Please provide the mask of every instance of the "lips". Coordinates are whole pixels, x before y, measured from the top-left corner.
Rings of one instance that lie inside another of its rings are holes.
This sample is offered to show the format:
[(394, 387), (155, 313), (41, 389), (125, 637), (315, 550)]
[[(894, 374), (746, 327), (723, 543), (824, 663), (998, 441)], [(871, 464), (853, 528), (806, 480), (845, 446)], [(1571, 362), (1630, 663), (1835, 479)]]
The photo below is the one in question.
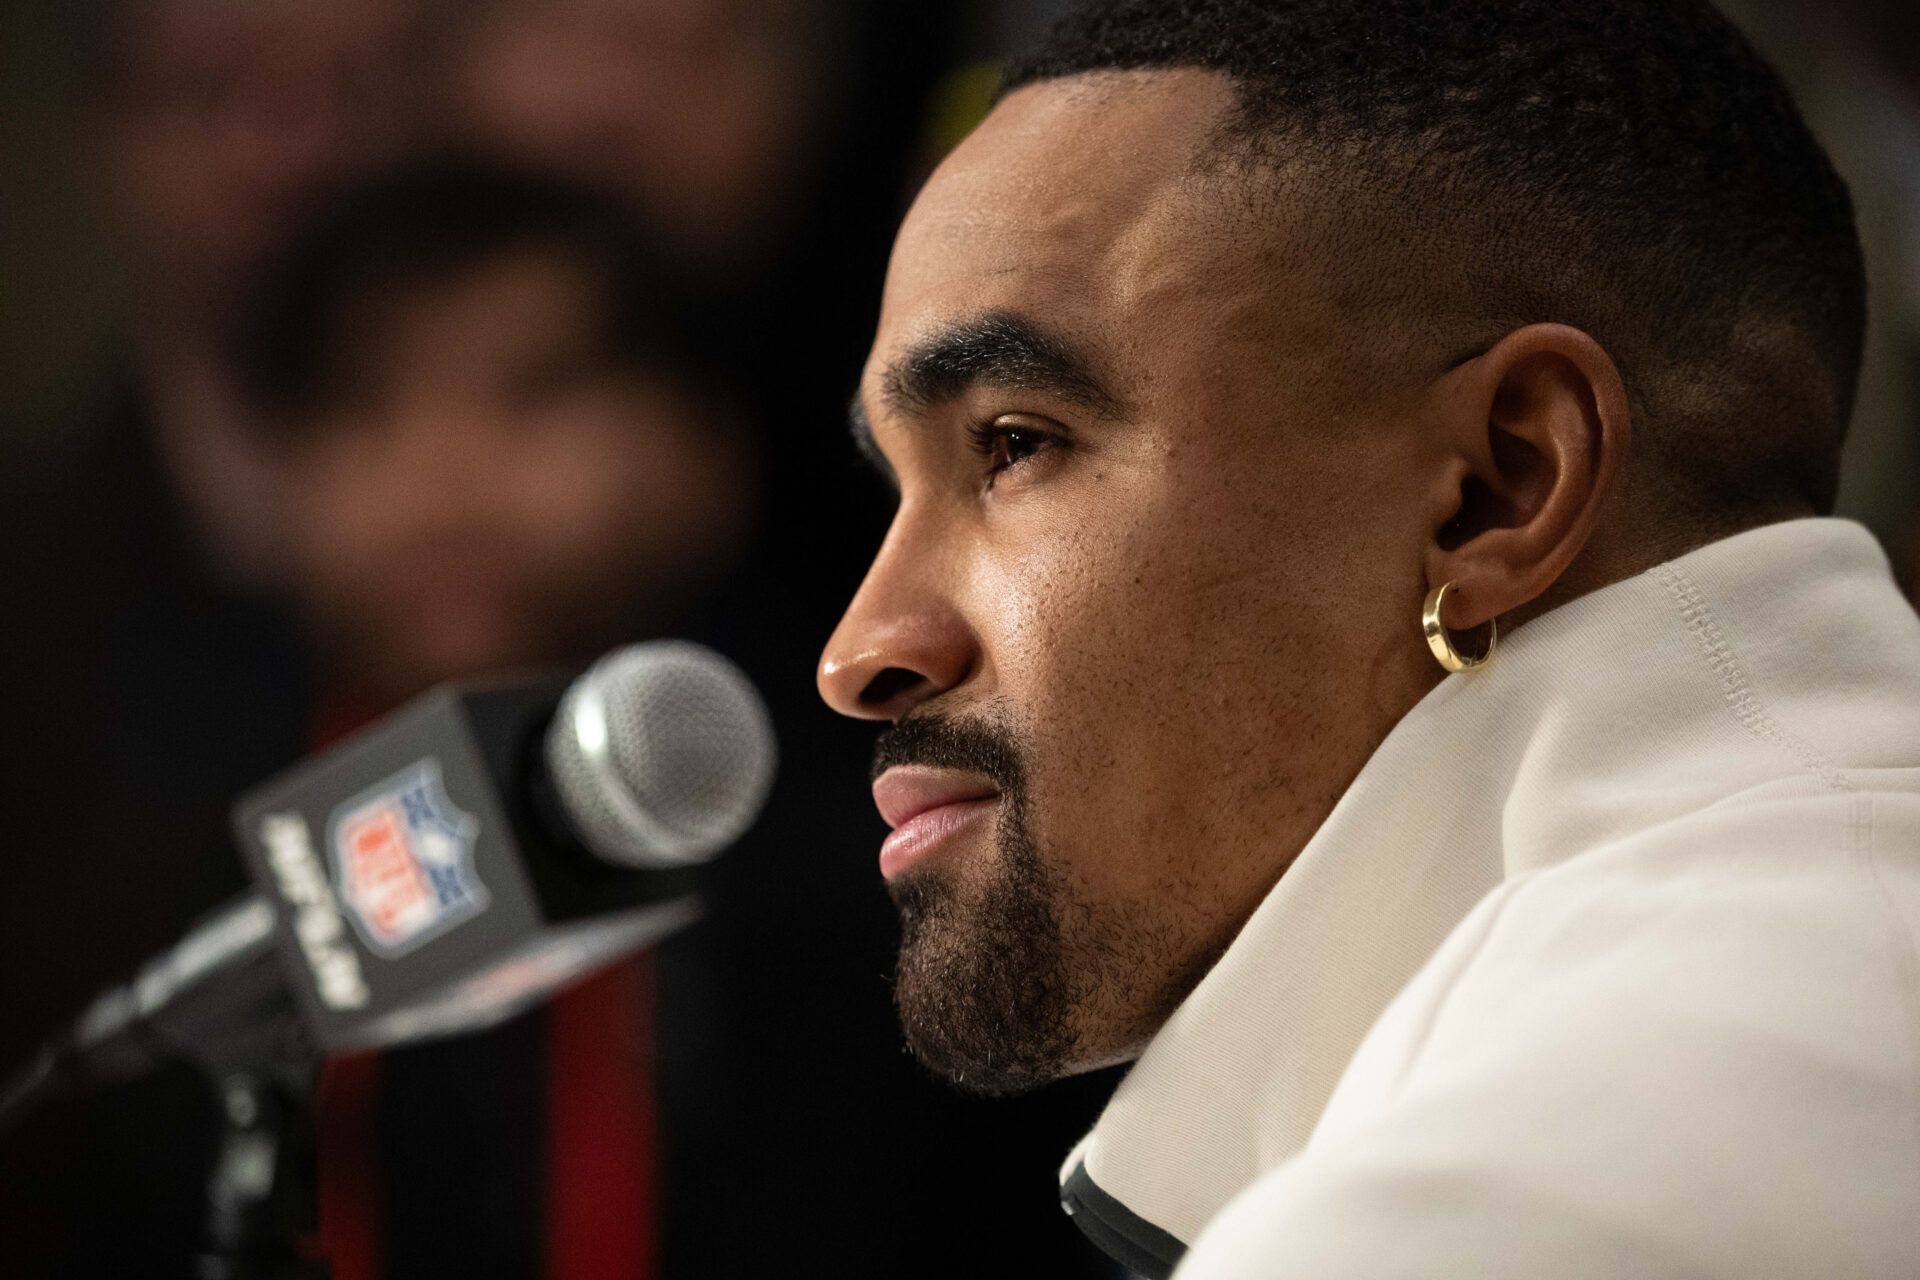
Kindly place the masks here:
[(993, 786), (976, 774), (917, 766), (897, 766), (884, 772), (873, 784), (874, 799), (882, 817), (893, 829), (880, 850), (880, 870), (888, 880), (933, 850), (949, 836), (993, 810), (999, 794)]
[(943, 806), (994, 797), (998, 794), (994, 786), (975, 775), (957, 771), (916, 766), (896, 766), (885, 771), (873, 784), (873, 796), (881, 815), (889, 826), (896, 829), (929, 811)]

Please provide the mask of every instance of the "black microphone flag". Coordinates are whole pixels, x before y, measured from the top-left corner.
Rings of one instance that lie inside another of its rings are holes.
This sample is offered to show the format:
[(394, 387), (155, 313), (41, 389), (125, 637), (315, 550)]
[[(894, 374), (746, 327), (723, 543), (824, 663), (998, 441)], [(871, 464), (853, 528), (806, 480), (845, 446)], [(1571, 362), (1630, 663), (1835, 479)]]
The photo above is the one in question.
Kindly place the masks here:
[(275, 913), (277, 942), (316, 1047), (330, 1054), (477, 1028), (499, 1021), (574, 978), (676, 929), (696, 916), (690, 869), (660, 866), (642, 874), (609, 865), (578, 846), (547, 790), (538, 752), (560, 689), (441, 690), (414, 703), (340, 748), (242, 797), (234, 814), (241, 851)]

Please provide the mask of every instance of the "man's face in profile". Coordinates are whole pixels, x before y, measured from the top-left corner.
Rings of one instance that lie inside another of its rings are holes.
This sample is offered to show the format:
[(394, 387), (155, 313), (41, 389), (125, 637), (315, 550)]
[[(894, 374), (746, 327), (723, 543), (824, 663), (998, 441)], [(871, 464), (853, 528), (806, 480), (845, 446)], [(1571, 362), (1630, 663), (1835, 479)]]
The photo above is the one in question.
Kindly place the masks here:
[(1042, 82), (1011, 95), (931, 179), (901, 229), (855, 411), (900, 492), (891, 530), (822, 660), (821, 691), (842, 713), (893, 722), (878, 746), (876, 800), (893, 827), (880, 864), (904, 918), (897, 998), (911, 1044), (931, 1066), (968, 1088), (1005, 1092), (1131, 1057), (1231, 940), (1399, 714), (1431, 683), (1417, 644), (1425, 502), (1407, 462), (1417, 401), (1363, 358), (1311, 234), (1289, 223), (1284, 196), (1256, 205), (1233, 172), (1205, 159), (1232, 99), (1226, 81), (1202, 72), (1143, 72)]

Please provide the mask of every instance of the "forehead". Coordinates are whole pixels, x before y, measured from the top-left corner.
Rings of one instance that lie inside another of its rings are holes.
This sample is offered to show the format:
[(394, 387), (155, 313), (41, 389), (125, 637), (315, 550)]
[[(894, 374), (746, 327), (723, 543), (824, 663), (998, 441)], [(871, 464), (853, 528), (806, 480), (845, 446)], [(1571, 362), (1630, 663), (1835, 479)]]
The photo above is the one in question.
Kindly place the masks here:
[(299, 0), (147, 0), (121, 7), (113, 34), (118, 50), (137, 69), (216, 65), (244, 62), (263, 53), (344, 58), (369, 58), (404, 38), (421, 16), (422, 0), (331, 0), (321, 5)]
[(890, 263), (874, 357), (876, 368), (895, 350), (936, 328), (986, 311), (1013, 311), (1049, 326), (1121, 339), (1164, 320), (1166, 310), (1222, 286), (1217, 260), (1231, 240), (1220, 207), (1220, 182), (1197, 171), (1195, 164), (1232, 102), (1229, 82), (1208, 72), (1114, 72), (1033, 84), (1007, 97), (931, 177), (904, 222)]

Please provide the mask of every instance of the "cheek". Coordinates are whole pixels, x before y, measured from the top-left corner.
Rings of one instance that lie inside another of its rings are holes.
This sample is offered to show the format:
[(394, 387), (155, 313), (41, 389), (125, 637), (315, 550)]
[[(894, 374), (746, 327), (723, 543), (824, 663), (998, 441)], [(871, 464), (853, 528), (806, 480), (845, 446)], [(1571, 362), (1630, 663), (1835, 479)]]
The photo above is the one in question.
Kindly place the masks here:
[(324, 464), (308, 465), (290, 487), (288, 503), (294, 515), (292, 534), (297, 559), (305, 576), (323, 581), (336, 578), (350, 579), (375, 563), (385, 539), (384, 505), (368, 492), (370, 487), (353, 482), (351, 469)]
[(1016, 707), (1032, 738), (1036, 836), (1083, 886), (1108, 899), (1149, 899), (1204, 915), (1215, 897), (1240, 894), (1236, 871), (1257, 864), (1260, 843), (1300, 800), (1294, 753), (1320, 736), (1319, 715), (1299, 655), (1315, 646), (1313, 616), (1287, 607), (1285, 567), (1271, 550), (1283, 540), (1269, 517), (1196, 486), (1155, 486), (1083, 510), (1021, 540), (1025, 553), (993, 562), (976, 586), (991, 618), (993, 684)]
[(506, 540), (554, 582), (596, 578), (631, 567), (636, 545), (648, 542), (647, 532), (671, 516), (670, 503), (653, 482), (652, 468), (629, 447), (599, 447), (602, 441), (573, 441), (563, 447), (548, 439), (540, 447), (525, 449), (499, 487), (494, 508)]
[(361, 565), (377, 558), (381, 551), (444, 510), (447, 478), (443, 470), (434, 471), (369, 435), (344, 432), (339, 438), (312, 445), (293, 472), (289, 500), (296, 517), (299, 539), (315, 557), (330, 557)]
[(704, 561), (714, 542), (737, 523), (743, 479), (731, 465), (725, 450), (700, 433), (717, 430), (713, 425), (630, 412), (615, 418), (582, 417), (543, 435), (516, 465), (524, 490), (514, 504), (527, 531), (551, 557), (578, 564), (616, 564), (628, 572), (677, 574)]
[(1267, 682), (1281, 660), (1285, 611), (1277, 607), (1279, 568), (1259, 550), (1277, 539), (1271, 531), (1236, 530), (1220, 505), (1137, 490), (1123, 498), (1084, 505), (1040, 529), (1022, 529), (1006, 540), (1020, 550), (989, 562), (976, 587), (989, 619), (996, 682), (1034, 704), (1051, 706), (1113, 739), (1128, 725), (1141, 730), (1230, 713)]
[(543, 436), (503, 457), (492, 484), (494, 508), (525, 535), (564, 545), (591, 540), (601, 533), (623, 507), (632, 512), (645, 502), (628, 459), (606, 451), (580, 447), (576, 441), (556, 441)]

